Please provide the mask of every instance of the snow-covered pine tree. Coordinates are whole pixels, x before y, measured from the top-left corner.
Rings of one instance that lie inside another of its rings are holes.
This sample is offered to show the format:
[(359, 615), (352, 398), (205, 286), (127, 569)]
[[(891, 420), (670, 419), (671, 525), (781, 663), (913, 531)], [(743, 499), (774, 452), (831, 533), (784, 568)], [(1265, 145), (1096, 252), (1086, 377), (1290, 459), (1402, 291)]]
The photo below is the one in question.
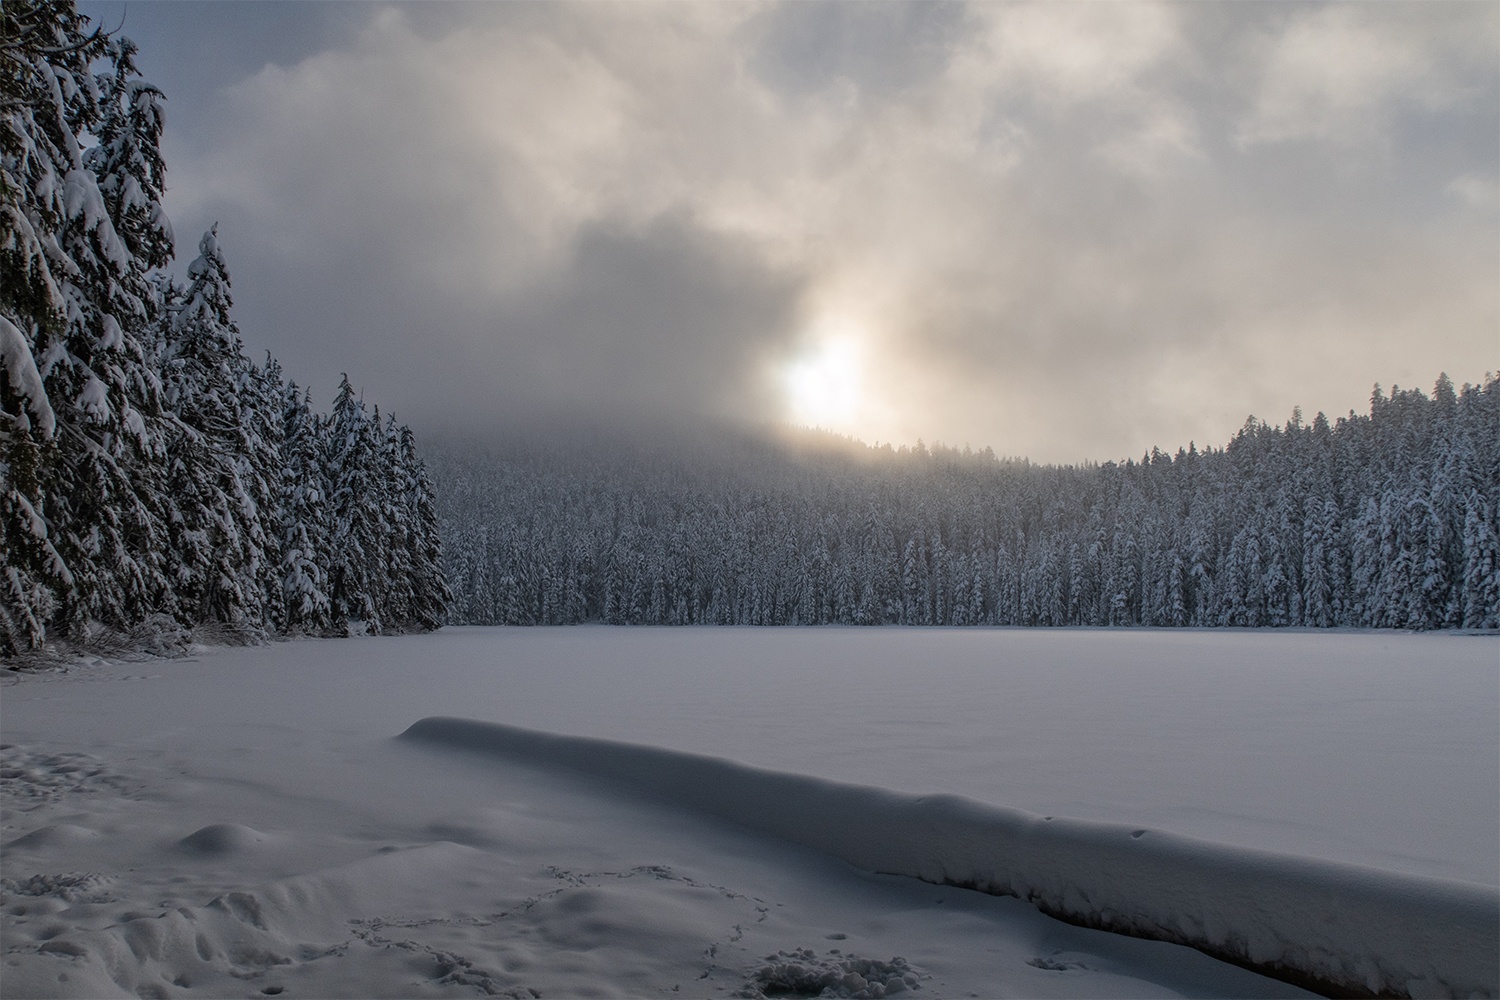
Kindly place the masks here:
[(1374, 627), (1382, 621), (1384, 614), (1381, 602), (1381, 571), (1382, 567), (1380, 502), (1376, 497), (1368, 495), (1363, 498), (1349, 532), (1350, 576), (1347, 607), (1351, 625)]
[(324, 468), (320, 457), (321, 427), (308, 398), (292, 381), (283, 388), (280, 493), (278, 507), (278, 527), (280, 534), (280, 602), (283, 630), (291, 634), (325, 635), (334, 627), (326, 569), (329, 558), (327, 535), (329, 525), (325, 497)]
[[(150, 310), (149, 260), (137, 258), (115, 227), (119, 205), (109, 203), (100, 189), (124, 173), (90, 169), (80, 141), (103, 127), (98, 83), (89, 68), (111, 48), (106, 35), (86, 33), (86, 22), (69, 3), (14, 3), (0, 9), (0, 103), (0, 177), (0, 345), (4, 351), (4, 387), (0, 387), (1, 507), (7, 551), (0, 645), (12, 651), (41, 643), (49, 624), (80, 633), (96, 623), (126, 629), (157, 610), (171, 610), (172, 597), (161, 559), (160, 443), (154, 378), (138, 336)], [(141, 200), (150, 202), (161, 193), (157, 188), (142, 191)]]
[(1337, 513), (1330, 502), (1311, 494), (1307, 499), (1303, 522), (1302, 610), (1305, 624), (1314, 627), (1328, 627), (1335, 624), (1333, 595), (1336, 581), (1330, 576), (1329, 550), (1332, 544), (1330, 518)]
[(326, 426), (323, 455), (324, 479), (328, 485), (329, 545), (329, 592), (337, 629), (340, 623), (362, 622), (365, 629), (378, 634), (382, 627), (376, 601), (383, 573), (379, 560), (381, 553), (381, 516), (383, 485), (379, 464), (378, 438), (362, 402), (344, 373)]
[(95, 132), (99, 141), (86, 155), (86, 162), (98, 179), (100, 193), (117, 233), (138, 265), (144, 269), (164, 268), (174, 256), (174, 236), (161, 202), (165, 189), (165, 163), (159, 147), (164, 123), (161, 90), (140, 78), (135, 64), (136, 44), (126, 37), (111, 37), (106, 47), (113, 71), (98, 77), (100, 116)]
[[(409, 427), (402, 425), (399, 430), (398, 460), (402, 468), (402, 480), (406, 486), (405, 505), (407, 560), (410, 576), (411, 604), (409, 610), (410, 624), (426, 631), (438, 628), (446, 621), (453, 597), (442, 570), (443, 560), (440, 534), (432, 487), (417, 450), (415, 437)], [(570, 617), (570, 621), (580, 621), (581, 617)]]
[(1465, 503), (1464, 536), (1465, 559), (1462, 588), (1463, 628), (1500, 628), (1500, 545), (1490, 521), (1491, 508), (1477, 489), (1470, 491)]
[(0, 8), (0, 142), (0, 542), (4, 555), (4, 578), (0, 582), (0, 653), (14, 653), (41, 646), (59, 594), (72, 587), (72, 574), (58, 552), (44, 515), (46, 508), (43, 481), (47, 465), (56, 461), (57, 419), (35, 354), (45, 336), (61, 327), (64, 303), (43, 243), (53, 241), (63, 215), (58, 179), (64, 154), (60, 146), (68, 128), (64, 109), (58, 105), (48, 54), (50, 49), (66, 50), (76, 43), (67, 31), (82, 24), (56, 24), (38, 8), (7, 4)]
[(378, 456), (382, 482), (379, 517), (379, 567), (381, 571), (379, 602), (380, 618), (389, 631), (406, 631), (412, 626), (415, 599), (411, 548), (410, 497), (414, 489), (402, 451), (400, 429), (391, 415), (382, 423), (377, 406), (371, 427), (378, 436)]
[(199, 241), (200, 254), (187, 269), (190, 281), (166, 306), (163, 384), (168, 407), (176, 419), (168, 445), (168, 490), (170, 498), (176, 589), (189, 621), (221, 623), (249, 638), (257, 636), (267, 624), (263, 566), (268, 554), (256, 494), (265, 492), (253, 483), (245, 422), (248, 408), (240, 396), (246, 362), (237, 328), (228, 314), (232, 305), (229, 276), (213, 227)]
[(280, 568), (282, 560), (278, 510), (281, 500), (284, 423), (282, 409), (284, 382), (280, 364), (268, 354), (263, 365), (255, 365), (241, 352), (235, 359), (237, 396), (240, 405), (238, 467), (241, 482), (255, 511), (254, 528), (256, 590), (264, 602), (262, 620), (269, 629), (283, 630), (285, 621)]

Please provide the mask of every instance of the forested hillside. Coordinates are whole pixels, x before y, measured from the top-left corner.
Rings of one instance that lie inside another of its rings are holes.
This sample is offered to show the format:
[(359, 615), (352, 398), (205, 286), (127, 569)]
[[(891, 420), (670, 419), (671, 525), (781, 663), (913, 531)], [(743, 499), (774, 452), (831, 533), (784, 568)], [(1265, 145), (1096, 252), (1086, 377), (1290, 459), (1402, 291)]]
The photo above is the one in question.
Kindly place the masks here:
[(215, 230), (204, 234), (183, 281), (169, 276), (175, 241), (163, 208), (162, 93), (139, 77), (130, 40), (90, 31), (70, 3), (5, 3), (0, 17), (0, 654), (15, 655), (62, 636), (87, 645), (111, 635), (145, 646), (180, 643), (189, 628), (208, 625), (241, 637), (437, 628), (442, 623), (832, 623), (1479, 628), (1500, 627), (1500, 378), (1456, 389), (1444, 375), (1431, 392), (1375, 389), (1369, 414), (1269, 426), (1251, 419), (1224, 449), (1161, 451), (1121, 464), (1050, 467), (942, 448), (876, 448), (812, 435), (798, 446), (741, 433), (707, 431), (670, 440), (541, 438), (510, 445), (455, 444), (431, 455), (437, 497), (410, 429), (366, 406), (346, 377), (327, 415), (272, 360), (251, 361), (233, 319), (229, 271)]
[(90, 646), (108, 635), (148, 646), (177, 643), (190, 627), (213, 623), (223, 633), (252, 639), (269, 633), (342, 634), (353, 619), (374, 630), (437, 627), (443, 620), (447, 595), (440, 568), (431, 491), (410, 430), (369, 411), (345, 378), (329, 414), (314, 413), (309, 394), (286, 379), (276, 361), (251, 362), (232, 318), (229, 274), (215, 231), (204, 234), (182, 284), (167, 275), (175, 240), (161, 204), (166, 174), (160, 150), (163, 95), (136, 72), (133, 42), (90, 30), (70, 3), (4, 3), (0, 11), (0, 456), (0, 655), (27, 651), (58, 635)]
[(452, 449), (432, 456), (456, 621), (475, 623), (798, 623), (1493, 628), (1500, 624), (1500, 565), (1495, 504), (1500, 494), (1500, 378), (1457, 390), (1444, 375), (1432, 391), (1375, 389), (1369, 414), (1269, 426), (1251, 419), (1224, 449), (1159, 451), (1126, 463), (1053, 468), (946, 449), (795, 448), (731, 437), (694, 449), (612, 445)]

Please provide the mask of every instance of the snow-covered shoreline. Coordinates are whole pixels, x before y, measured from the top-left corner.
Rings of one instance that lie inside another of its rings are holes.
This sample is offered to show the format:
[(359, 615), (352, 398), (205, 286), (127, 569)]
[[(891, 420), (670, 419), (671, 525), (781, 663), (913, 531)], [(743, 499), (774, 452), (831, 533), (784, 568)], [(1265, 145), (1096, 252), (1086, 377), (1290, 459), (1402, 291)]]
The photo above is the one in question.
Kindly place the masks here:
[(1500, 938), (1500, 891), (1489, 886), (1408, 876), (1377, 869), (1220, 845), (1157, 830), (1028, 814), (946, 795), (914, 796), (739, 765), (732, 761), (610, 741), (563, 736), (473, 720), (433, 717), (414, 723), (400, 738), (415, 742), (571, 770), (829, 853), (866, 870), (1026, 899), (1047, 914), (1086, 926), (1189, 946), (1237, 964), (1335, 995), (1500, 996), (1500, 973), (1488, 952)]

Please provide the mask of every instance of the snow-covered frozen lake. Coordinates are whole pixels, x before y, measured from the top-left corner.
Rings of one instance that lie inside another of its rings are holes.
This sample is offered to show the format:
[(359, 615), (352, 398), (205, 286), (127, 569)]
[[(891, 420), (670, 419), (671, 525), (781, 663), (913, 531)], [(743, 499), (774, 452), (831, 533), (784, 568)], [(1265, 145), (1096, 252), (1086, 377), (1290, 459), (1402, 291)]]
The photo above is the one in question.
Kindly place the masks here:
[(456, 716), (725, 757), (761, 767), (908, 792), (945, 792), (1036, 813), (1135, 824), (1230, 844), (1489, 885), (1500, 883), (1500, 640), (1494, 636), (1188, 631), (622, 628), (447, 629), (432, 635), (207, 650), (187, 661), (104, 664), (8, 682), (3, 692), (6, 995), (227, 995), (472, 995), (476, 992), (557, 995), (706, 995), (755, 989), (768, 957), (810, 948), (802, 964), (841, 973), (876, 960), (881, 977), (909, 968), (921, 995), (1295, 995), (1296, 991), (1180, 948), (1058, 925), (1016, 901), (857, 872), (807, 851), (617, 795), (569, 777), (400, 745), (391, 739), (424, 716)]

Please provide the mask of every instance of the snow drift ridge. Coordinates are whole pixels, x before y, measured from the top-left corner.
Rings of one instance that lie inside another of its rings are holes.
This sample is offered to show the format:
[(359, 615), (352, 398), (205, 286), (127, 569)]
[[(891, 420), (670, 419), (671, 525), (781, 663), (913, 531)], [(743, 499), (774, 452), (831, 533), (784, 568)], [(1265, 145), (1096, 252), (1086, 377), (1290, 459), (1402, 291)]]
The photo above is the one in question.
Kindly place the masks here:
[(400, 738), (539, 765), (566, 768), (832, 854), (866, 870), (1018, 897), (1067, 922), (1185, 945), (1250, 969), (1332, 995), (1500, 997), (1500, 889), (1219, 844), (1165, 832), (1116, 824), (1038, 816), (949, 795), (920, 796), (755, 768), (728, 760), (615, 741), (552, 734), (474, 720), (430, 716), (409, 727)]

